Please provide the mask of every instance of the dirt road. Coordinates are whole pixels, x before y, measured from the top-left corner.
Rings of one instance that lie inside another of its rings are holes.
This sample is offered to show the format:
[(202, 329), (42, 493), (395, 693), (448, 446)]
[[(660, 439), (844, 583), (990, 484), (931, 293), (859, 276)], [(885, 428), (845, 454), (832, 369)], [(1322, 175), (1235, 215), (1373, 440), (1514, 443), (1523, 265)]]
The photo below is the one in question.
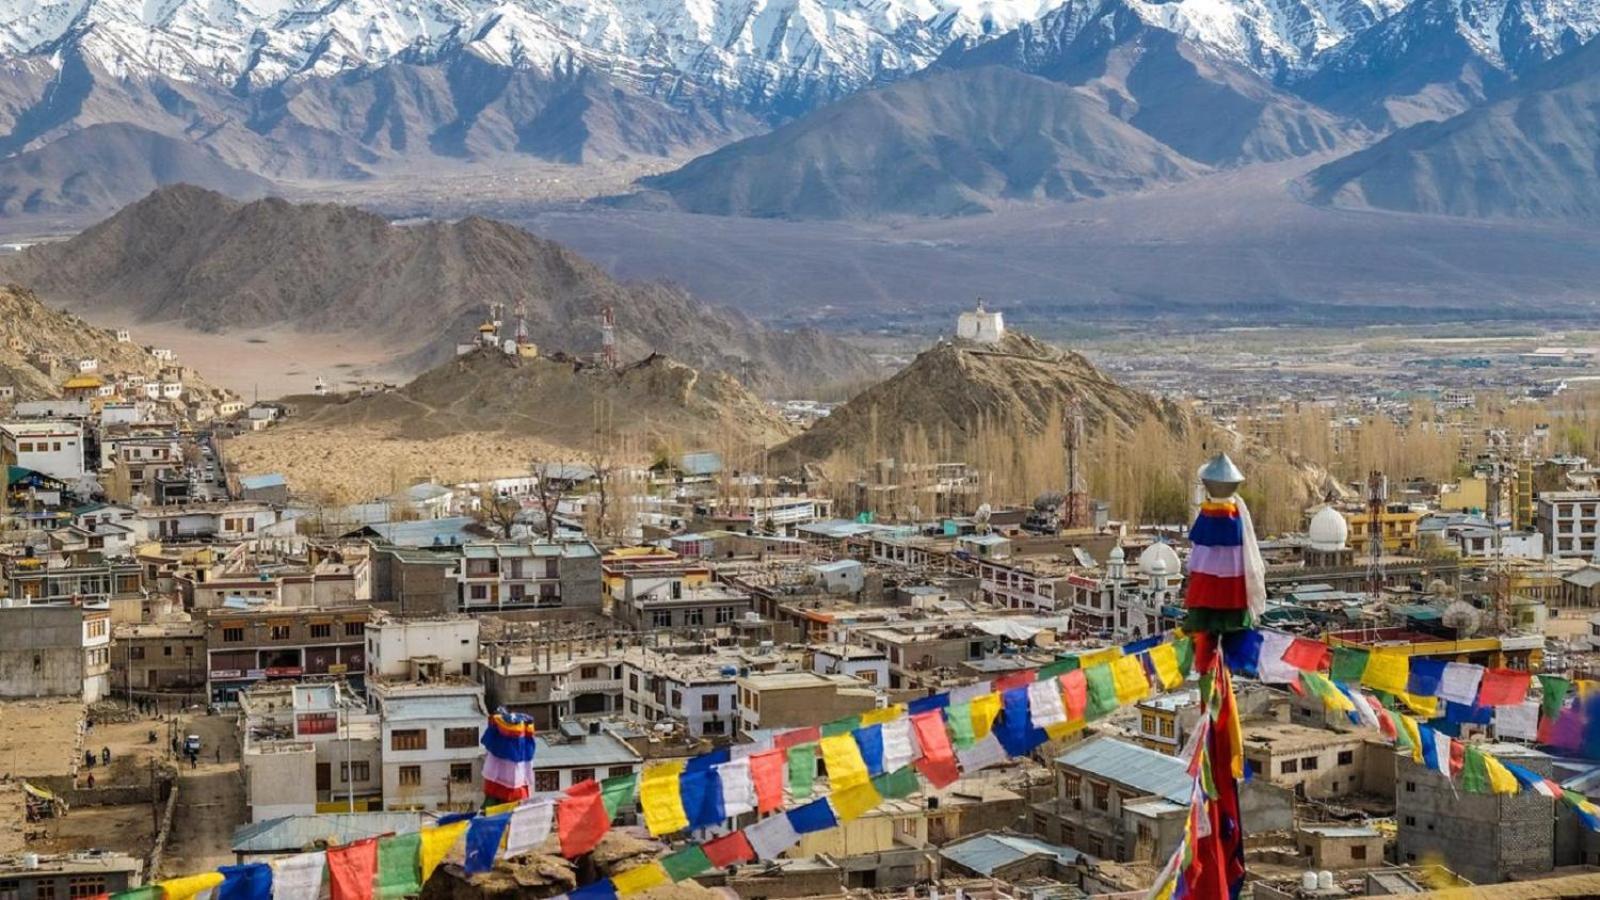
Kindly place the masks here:
[[(235, 718), (231, 715), (207, 716), (184, 716), (179, 735), (195, 734), (201, 736), (202, 748), (198, 766), (191, 768), (186, 760), (179, 760), (178, 800), (173, 826), (162, 865), (162, 878), (204, 871), (236, 862), (231, 850), (233, 830), (245, 822), (246, 801), (239, 765), (239, 750)], [(221, 747), (221, 761), (217, 762), (217, 750)]]

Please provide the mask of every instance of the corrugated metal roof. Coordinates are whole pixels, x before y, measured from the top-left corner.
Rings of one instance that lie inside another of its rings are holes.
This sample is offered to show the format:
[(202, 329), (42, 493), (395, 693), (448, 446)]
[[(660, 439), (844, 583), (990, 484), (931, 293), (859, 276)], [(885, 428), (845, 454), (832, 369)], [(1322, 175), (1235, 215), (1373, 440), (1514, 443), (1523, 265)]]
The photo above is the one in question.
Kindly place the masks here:
[(242, 489), (252, 490), (263, 489), (288, 485), (285, 476), (275, 473), (240, 476), (239, 482)]
[(1189, 801), (1193, 783), (1182, 760), (1145, 747), (1108, 737), (1099, 737), (1082, 743), (1056, 758), (1057, 764), (1072, 767), (1115, 783), (1131, 787), (1147, 795), (1159, 796), (1185, 806)]
[(476, 523), (471, 517), (449, 517), (437, 519), (399, 522), (374, 523), (367, 526), (383, 540), (396, 546), (411, 547), (463, 544), (477, 536), (468, 528)]
[(981, 875), (988, 876), (1003, 867), (1039, 854), (1054, 856), (1062, 865), (1073, 865), (1080, 857), (1092, 864), (1099, 860), (1075, 849), (1024, 836), (1007, 834), (983, 834), (942, 847), (939, 852), (942, 857)]
[(288, 816), (242, 826), (234, 830), (232, 848), (234, 853), (287, 853), (310, 849), (319, 841), (325, 841), (331, 846), (389, 833), (401, 834), (419, 831), (423, 822), (422, 814), (414, 812), (371, 812)]
[(600, 734), (587, 735), (583, 740), (569, 743), (551, 742), (542, 736), (536, 737), (536, 749), (533, 765), (535, 769), (617, 766), (639, 763), (641, 758), (628, 744), (603, 730)]

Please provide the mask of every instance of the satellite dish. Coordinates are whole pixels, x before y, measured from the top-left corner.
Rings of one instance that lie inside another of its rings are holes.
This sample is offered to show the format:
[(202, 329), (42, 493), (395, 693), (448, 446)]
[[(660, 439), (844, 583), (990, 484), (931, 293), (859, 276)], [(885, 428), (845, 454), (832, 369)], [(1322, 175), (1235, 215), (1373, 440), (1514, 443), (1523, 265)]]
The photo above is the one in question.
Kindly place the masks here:
[(1478, 632), (1482, 625), (1482, 614), (1477, 608), (1466, 602), (1459, 600), (1450, 604), (1442, 614), (1441, 621), (1444, 626), (1455, 630), (1459, 636), (1463, 637), (1472, 635)]

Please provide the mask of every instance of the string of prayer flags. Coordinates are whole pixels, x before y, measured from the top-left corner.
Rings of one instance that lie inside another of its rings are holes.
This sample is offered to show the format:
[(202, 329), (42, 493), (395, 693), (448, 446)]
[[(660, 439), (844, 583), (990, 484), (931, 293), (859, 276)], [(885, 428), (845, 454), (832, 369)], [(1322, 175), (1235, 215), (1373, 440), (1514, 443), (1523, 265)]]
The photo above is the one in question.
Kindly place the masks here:
[(562, 855), (570, 859), (586, 854), (597, 845), (610, 826), (610, 818), (606, 812), (598, 784), (590, 779), (569, 788), (561, 802), (556, 805), (556, 817), (557, 829)]
[(422, 888), (419, 864), (420, 832), (384, 836), (378, 842), (377, 876), (376, 893), (378, 900), (396, 900), (417, 894)]
[(371, 900), (374, 890), (378, 859), (377, 838), (367, 838), (327, 850), (327, 860), (331, 900)]

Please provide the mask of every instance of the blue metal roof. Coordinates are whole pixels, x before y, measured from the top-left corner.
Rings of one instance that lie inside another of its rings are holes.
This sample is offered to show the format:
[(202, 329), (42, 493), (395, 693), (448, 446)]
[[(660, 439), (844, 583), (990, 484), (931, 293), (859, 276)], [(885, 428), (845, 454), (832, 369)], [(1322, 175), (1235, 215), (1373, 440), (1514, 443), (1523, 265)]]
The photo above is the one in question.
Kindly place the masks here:
[(476, 539), (477, 535), (467, 529), (475, 523), (471, 517), (448, 517), (446, 518), (398, 522), (374, 523), (366, 526), (388, 543), (403, 547), (418, 547), (460, 544)]
[(1080, 858), (1091, 864), (1097, 863), (1098, 859), (1075, 849), (1020, 835), (990, 833), (978, 835), (943, 847), (939, 852), (942, 857), (980, 875), (989, 876), (1003, 867), (1039, 854), (1054, 856), (1061, 865), (1072, 865)]
[(232, 852), (251, 854), (290, 853), (311, 849), (319, 842), (336, 845), (390, 833), (401, 834), (419, 831), (423, 823), (423, 814), (415, 812), (370, 812), (288, 816), (245, 825), (234, 830)]
[(251, 490), (258, 490), (288, 485), (285, 476), (275, 473), (240, 476), (239, 482), (242, 489)]
[(1159, 796), (1181, 805), (1188, 805), (1194, 783), (1182, 760), (1145, 747), (1109, 737), (1098, 737), (1081, 743), (1055, 759), (1057, 764), (1074, 768), (1108, 781), (1132, 787), (1146, 795)]

